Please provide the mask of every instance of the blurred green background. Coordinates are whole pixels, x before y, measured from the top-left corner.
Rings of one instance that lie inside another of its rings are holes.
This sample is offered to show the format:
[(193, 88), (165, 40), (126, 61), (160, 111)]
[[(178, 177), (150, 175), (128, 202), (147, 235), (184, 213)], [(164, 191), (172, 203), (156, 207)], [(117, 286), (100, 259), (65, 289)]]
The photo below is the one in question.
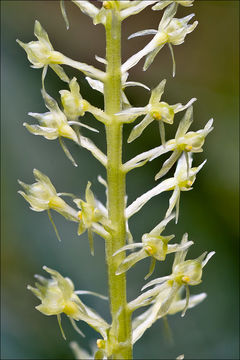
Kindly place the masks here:
[[(69, 142), (69, 148), (80, 166), (75, 169), (64, 155), (57, 141), (51, 141), (30, 135), (22, 125), (24, 121), (32, 122), (27, 112), (46, 112), (40, 93), (41, 70), (31, 69), (24, 52), (15, 42), (16, 37), (27, 43), (33, 39), (33, 20), (38, 19), (47, 31), (54, 48), (74, 59), (96, 65), (94, 55), (104, 56), (104, 31), (101, 25), (93, 26), (91, 20), (69, 1), (66, 6), (71, 28), (66, 32), (58, 1), (2, 1), (2, 200), (2, 359), (69, 359), (74, 358), (68, 345), (70, 340), (77, 340), (83, 347), (87, 347), (87, 340), (79, 337), (64, 318), (63, 325), (67, 338), (66, 343), (61, 337), (56, 318), (44, 316), (33, 308), (39, 302), (26, 288), (27, 284), (33, 284), (33, 274), (38, 273), (43, 274), (42, 266), (46, 265), (59, 271), (73, 280), (77, 289), (87, 289), (106, 294), (107, 290), (103, 240), (95, 238), (95, 258), (90, 256), (86, 235), (77, 237), (75, 224), (69, 223), (56, 214), (54, 218), (62, 238), (62, 243), (58, 242), (46, 214), (32, 212), (17, 192), (19, 178), (28, 184), (33, 182), (32, 168), (36, 168), (48, 175), (59, 192), (72, 192), (82, 197), (88, 179), (92, 182), (94, 191), (104, 201), (104, 190), (96, 181), (97, 174), (105, 175), (103, 169), (88, 153)], [(208, 297), (200, 306), (188, 311), (183, 320), (179, 314), (168, 318), (175, 344), (171, 345), (165, 340), (163, 325), (159, 320), (135, 346), (134, 355), (136, 359), (171, 359), (183, 353), (186, 359), (238, 359), (238, 210), (238, 59), (239, 54), (238, 21), (239, 1), (195, 1), (194, 8), (179, 8), (178, 16), (184, 16), (194, 11), (199, 24), (194, 33), (190, 34), (183, 45), (174, 47), (177, 66), (176, 79), (171, 78), (172, 64), (167, 46), (161, 51), (148, 71), (142, 73), (142, 62), (130, 74), (130, 80), (143, 82), (153, 88), (163, 77), (168, 80), (163, 100), (171, 104), (179, 102), (186, 103), (190, 98), (195, 97), (193, 130), (201, 129), (212, 116), (215, 120), (214, 130), (207, 139), (204, 153), (195, 156), (194, 161), (197, 165), (207, 157), (208, 162), (197, 178), (192, 192), (182, 194), (179, 225), (169, 224), (167, 234), (175, 233), (178, 241), (186, 230), (195, 244), (188, 253), (191, 259), (206, 251), (216, 250), (216, 254), (204, 270), (203, 283), (191, 289), (191, 294), (207, 291)], [(157, 28), (162, 13), (149, 9), (125, 21), (123, 28), (123, 56), (124, 60), (146, 44), (149, 38), (126, 40), (132, 32), (148, 28)], [(150, 202), (131, 221), (130, 226), (136, 242), (140, 240), (142, 234), (152, 229), (166, 211), (169, 197), (161, 195)], [(158, 159), (129, 175), (127, 189), (130, 202), (143, 192), (154, 186), (154, 177), (160, 166)], [(156, 124), (151, 124), (142, 137), (128, 146), (126, 142), (131, 126), (125, 127), (124, 157), (129, 158), (137, 153), (158, 145), (160, 141)], [(148, 259), (128, 272), (129, 299), (136, 297), (144, 283), (143, 277), (148, 269)], [(66, 67), (67, 74), (78, 77), (82, 94), (95, 105), (102, 106), (102, 96), (91, 90), (82, 75)], [(143, 89), (136, 88), (126, 91), (134, 106), (142, 106), (147, 103), (148, 93)], [(49, 70), (46, 82), (47, 91), (56, 97), (59, 90), (67, 87)], [(87, 303), (109, 319), (107, 304), (89, 297)], [(154, 276), (162, 276), (170, 271), (173, 257), (169, 255), (167, 264), (158, 265)], [(103, 128), (99, 126), (101, 133), (92, 137), (101, 149), (105, 149)], [(88, 339), (96, 340), (96, 334), (84, 324), (79, 324)], [(167, 128), (168, 137), (172, 137), (182, 114), (176, 116), (175, 125)], [(84, 121), (91, 125), (95, 122), (87, 114)]]

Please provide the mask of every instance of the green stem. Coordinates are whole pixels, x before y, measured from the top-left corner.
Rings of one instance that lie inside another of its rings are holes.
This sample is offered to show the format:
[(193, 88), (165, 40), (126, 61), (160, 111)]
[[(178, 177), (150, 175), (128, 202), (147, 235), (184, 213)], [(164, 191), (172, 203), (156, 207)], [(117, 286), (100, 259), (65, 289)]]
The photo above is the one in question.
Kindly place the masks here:
[(112, 319), (112, 325), (109, 334), (107, 347), (108, 351), (108, 356), (114, 359), (132, 359), (131, 330), (131, 314), (127, 308), (126, 289), (126, 274), (116, 275), (114, 274), (125, 256), (123, 252), (113, 258), (113, 254), (120, 248), (125, 245), (126, 236), (125, 211), (125, 175), (122, 164), (122, 124), (119, 123), (114, 115), (121, 110), (121, 22), (118, 9), (113, 9), (108, 11), (106, 25), (106, 50), (107, 70), (104, 88), (105, 112), (110, 116), (111, 120), (106, 126), (107, 146), (107, 157), (108, 201), (108, 215), (113, 229), (110, 237), (106, 241), (106, 258), (108, 269), (108, 274), (110, 303)]

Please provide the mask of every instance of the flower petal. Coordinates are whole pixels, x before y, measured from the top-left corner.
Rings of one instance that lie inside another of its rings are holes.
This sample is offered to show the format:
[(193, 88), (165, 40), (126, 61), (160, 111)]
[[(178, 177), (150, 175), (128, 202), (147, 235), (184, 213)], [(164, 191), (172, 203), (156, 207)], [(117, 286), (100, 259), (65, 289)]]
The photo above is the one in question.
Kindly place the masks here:
[(157, 34), (158, 31), (154, 29), (146, 29), (148, 30), (137, 31), (139, 32), (134, 33), (128, 37), (128, 40), (133, 38), (136, 37), (148, 35), (153, 35)]
[(147, 114), (141, 122), (133, 128), (128, 138), (128, 143), (130, 143), (140, 136), (144, 130), (150, 123), (154, 121), (154, 119), (151, 114)]

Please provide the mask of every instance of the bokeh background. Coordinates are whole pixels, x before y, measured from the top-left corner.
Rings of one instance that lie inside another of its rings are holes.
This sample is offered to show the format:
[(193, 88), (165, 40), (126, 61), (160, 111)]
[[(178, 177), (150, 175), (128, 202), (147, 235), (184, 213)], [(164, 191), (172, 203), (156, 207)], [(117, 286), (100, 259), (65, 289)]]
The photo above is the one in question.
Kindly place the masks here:
[[(51, 141), (30, 135), (22, 125), (24, 121), (32, 122), (27, 112), (46, 112), (40, 93), (41, 70), (31, 69), (24, 52), (14, 41), (18, 38), (25, 42), (33, 40), (33, 20), (38, 19), (46, 29), (54, 48), (77, 60), (97, 65), (93, 55), (104, 56), (104, 32), (101, 25), (93, 26), (91, 20), (68, 0), (66, 6), (71, 28), (66, 32), (58, 1), (5, 1), (1, 1), (2, 13), (2, 243), (2, 359), (73, 359), (68, 341), (75, 340), (88, 349), (87, 340), (78, 336), (64, 317), (63, 324), (67, 338), (66, 343), (61, 337), (56, 318), (44, 316), (33, 308), (39, 302), (26, 288), (27, 284), (33, 284), (33, 273), (43, 274), (42, 266), (46, 265), (59, 271), (73, 280), (77, 289), (87, 289), (107, 294), (107, 284), (103, 240), (95, 237), (95, 257), (90, 257), (87, 239), (85, 235), (80, 238), (76, 235), (76, 225), (67, 222), (55, 213), (54, 218), (63, 241), (58, 242), (46, 214), (32, 212), (17, 192), (19, 178), (28, 184), (33, 182), (32, 168), (36, 168), (48, 175), (59, 192), (72, 192), (82, 197), (88, 179), (92, 182), (94, 190), (100, 199), (104, 200), (104, 190), (96, 179), (98, 174), (105, 175), (103, 169), (88, 152), (70, 143), (68, 145), (79, 166), (75, 169), (64, 155), (57, 141)], [(186, 103), (190, 98), (195, 97), (193, 130), (201, 129), (212, 116), (215, 120), (214, 130), (207, 139), (204, 153), (195, 156), (194, 161), (196, 165), (206, 158), (208, 162), (197, 178), (192, 192), (182, 194), (179, 225), (169, 224), (167, 234), (175, 233), (178, 241), (186, 230), (195, 244), (189, 252), (189, 257), (193, 258), (205, 251), (215, 250), (216, 254), (204, 270), (203, 283), (190, 289), (192, 293), (207, 292), (209, 296), (201, 305), (187, 312), (183, 319), (179, 314), (168, 317), (173, 336), (173, 345), (166, 340), (163, 324), (159, 320), (135, 346), (134, 355), (136, 359), (171, 359), (183, 353), (186, 359), (238, 359), (238, 207), (238, 59), (239, 54), (238, 21), (239, 1), (195, 1), (194, 8), (179, 8), (178, 16), (184, 16), (194, 11), (199, 24), (196, 30), (188, 36), (184, 44), (174, 48), (177, 66), (176, 79), (171, 78), (172, 64), (167, 46), (161, 51), (148, 71), (142, 72), (142, 63), (130, 72), (130, 80), (141, 81), (153, 88), (163, 78), (167, 79), (166, 91), (163, 99), (171, 104), (179, 102)], [(149, 9), (136, 16), (131, 17), (124, 22), (123, 39), (123, 58), (125, 59), (147, 43), (148, 37), (127, 41), (127, 36), (138, 30), (157, 27), (162, 13)], [(130, 225), (135, 241), (139, 241), (143, 233), (151, 230), (165, 213), (169, 197), (162, 195), (154, 199), (135, 216)], [(154, 186), (154, 176), (160, 166), (160, 160), (156, 160), (129, 175), (127, 189), (130, 202), (143, 192)], [(125, 142), (132, 126), (125, 127), (124, 154), (125, 159), (159, 144), (159, 136), (156, 124), (151, 124), (142, 137), (129, 145)], [(148, 269), (148, 259), (128, 272), (129, 299), (136, 297), (144, 283), (143, 277)], [(83, 76), (75, 70), (64, 68), (70, 76), (77, 76), (83, 96), (97, 106), (102, 106), (102, 96), (95, 91), (91, 91)], [(67, 88), (50, 69), (47, 76), (46, 86), (49, 93), (57, 98), (59, 89)], [(127, 93), (134, 106), (142, 106), (147, 103), (148, 93), (142, 88), (130, 88)], [(86, 301), (109, 319), (107, 303), (89, 297)], [(169, 255), (166, 263), (158, 265), (154, 276), (162, 276), (170, 271), (173, 258)], [(96, 340), (97, 335), (86, 324), (79, 324), (87, 339)], [(100, 134), (91, 136), (101, 149), (105, 149), (103, 128), (99, 126)], [(173, 136), (182, 114), (176, 116), (175, 125), (167, 128), (168, 137)], [(96, 123), (88, 114), (83, 121), (91, 125)]]

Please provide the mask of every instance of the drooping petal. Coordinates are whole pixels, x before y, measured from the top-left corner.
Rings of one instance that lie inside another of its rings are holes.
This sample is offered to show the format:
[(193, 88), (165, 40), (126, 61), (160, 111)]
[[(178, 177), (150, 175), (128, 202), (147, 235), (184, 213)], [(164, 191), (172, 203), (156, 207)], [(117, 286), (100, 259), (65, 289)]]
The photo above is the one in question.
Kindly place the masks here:
[(61, 66), (57, 64), (51, 64), (49, 65), (52, 69), (58, 76), (61, 80), (67, 83), (69, 83), (70, 80)]
[(125, 258), (118, 268), (116, 272), (116, 275), (119, 275), (127, 271), (134, 265), (139, 261), (149, 256), (145, 251), (144, 249), (143, 249), (139, 251), (131, 254)]
[(173, 77), (175, 77), (176, 71), (176, 64), (174, 54), (173, 48), (171, 43), (168, 43), (168, 44), (170, 51), (172, 59), (173, 65), (173, 69), (172, 73)]
[(153, 274), (155, 268), (156, 262), (156, 258), (152, 257), (151, 256), (151, 261), (148, 274), (143, 278), (146, 280)]
[(62, 137), (59, 137), (59, 142), (64, 152), (67, 157), (72, 163), (75, 167), (79, 167), (78, 166), (70, 152), (67, 147), (64, 141), (63, 141)]
[(80, 330), (76, 324), (76, 323), (70, 316), (69, 319), (75, 331), (83, 337), (85, 337), (84, 333)]
[(181, 151), (178, 150), (174, 150), (170, 157), (164, 162), (160, 171), (156, 174), (155, 179), (156, 180), (160, 179), (162, 177), (167, 174), (167, 173), (172, 167), (181, 155)]
[(169, 206), (165, 216), (167, 217), (170, 216), (173, 210), (176, 205), (179, 198), (180, 198), (180, 194), (181, 192), (178, 186), (176, 186), (174, 190), (172, 195), (169, 200)]
[(158, 315), (160, 317), (162, 317), (166, 315), (178, 292), (181, 286), (181, 285), (177, 284), (179, 283), (174, 282), (172, 286), (171, 290), (166, 300), (162, 302), (161, 306), (159, 310)]
[(144, 63), (143, 70), (144, 71), (146, 71), (152, 63), (160, 50), (162, 49), (165, 43), (163, 44), (162, 44), (156, 48), (153, 49), (146, 57), (146, 59)]
[(154, 121), (154, 119), (151, 114), (147, 114), (141, 122), (133, 128), (131, 132), (127, 141), (130, 143), (140, 136), (144, 130), (150, 123)]
[(56, 235), (59, 242), (61, 242), (61, 239), (59, 233), (55, 224), (51, 215), (51, 213), (49, 209), (47, 211), (49, 219), (54, 229)]
[(57, 314), (57, 318), (59, 327), (62, 335), (63, 339), (66, 340), (66, 337), (64, 331), (62, 327), (61, 316), (60, 314)]

